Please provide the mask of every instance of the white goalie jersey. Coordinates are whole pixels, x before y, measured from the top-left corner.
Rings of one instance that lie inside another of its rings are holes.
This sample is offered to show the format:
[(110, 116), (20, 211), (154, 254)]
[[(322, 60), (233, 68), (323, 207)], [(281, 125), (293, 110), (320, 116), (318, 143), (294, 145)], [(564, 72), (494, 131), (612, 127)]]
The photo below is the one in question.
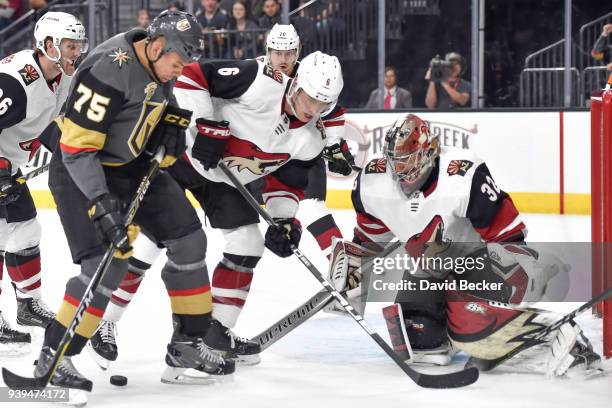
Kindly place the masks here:
[(0, 156), (6, 158), (11, 162), (13, 175), (29, 161), (41, 145), (38, 138), (42, 132), (60, 111), (61, 107), (67, 96), (72, 77), (62, 74), (50, 83), (45, 80), (37, 58), (33, 50), (24, 50), (8, 56), (0, 61)]
[(357, 226), (355, 232), (359, 241), (387, 242), (396, 237), (405, 242), (425, 232), (430, 235), (433, 230), (439, 228), (443, 240), (455, 242), (493, 242), (523, 239), (527, 231), (510, 197), (495, 184), (485, 163), (468, 150), (443, 147), (432, 172), (422, 189), (417, 191), (408, 197), (402, 192), (383, 158), (373, 160), (365, 166), (355, 183), (352, 199), (357, 213)]

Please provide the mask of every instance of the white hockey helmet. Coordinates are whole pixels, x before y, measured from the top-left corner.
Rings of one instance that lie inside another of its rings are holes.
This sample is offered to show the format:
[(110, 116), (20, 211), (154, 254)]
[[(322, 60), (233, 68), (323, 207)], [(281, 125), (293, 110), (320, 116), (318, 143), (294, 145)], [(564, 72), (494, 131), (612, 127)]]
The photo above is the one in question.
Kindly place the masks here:
[(296, 74), (292, 82), (288, 95), (288, 100), (301, 89), (313, 98), (328, 105), (320, 115), (325, 116), (333, 110), (337, 102), (339, 96), (343, 88), (343, 77), (340, 63), (337, 57), (317, 51), (308, 55), (301, 61)]
[(275, 24), (267, 35), (266, 44), (266, 49), (282, 50), (280, 51), (291, 50), (297, 50), (296, 53), (299, 53), (300, 47), (300, 40), (297, 32), (292, 24), (285, 25), (279, 24)]
[[(69, 39), (76, 40), (81, 42), (81, 53), (87, 52), (88, 48), (88, 41), (86, 34), (85, 27), (76, 17), (71, 14), (63, 12), (47, 12), (37, 21), (34, 31), (35, 45), (46, 57), (58, 64), (61, 58), (60, 46), (62, 39)], [(52, 38), (53, 44), (59, 56), (55, 58), (50, 58), (45, 49), (45, 41), (48, 37)]]

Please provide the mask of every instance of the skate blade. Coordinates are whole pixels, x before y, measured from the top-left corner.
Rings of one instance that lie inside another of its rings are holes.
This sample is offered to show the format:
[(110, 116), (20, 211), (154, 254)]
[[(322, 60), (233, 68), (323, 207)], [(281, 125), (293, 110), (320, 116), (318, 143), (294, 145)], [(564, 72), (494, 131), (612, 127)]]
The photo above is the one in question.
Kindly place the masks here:
[(233, 358), (234, 361), (238, 364), (246, 366), (252, 366), (261, 363), (261, 358), (259, 354), (256, 354), (252, 355), (240, 355)]
[(415, 355), (413, 359), (409, 360), (405, 360), (406, 364), (410, 365), (419, 366), (446, 366), (450, 364), (452, 360), (452, 357), (447, 355), (427, 355), (419, 356)]
[(173, 367), (167, 366), (161, 376), (161, 382), (168, 384), (193, 385), (208, 385), (216, 383), (214, 376), (192, 369), (188, 369), (179, 367)]
[(97, 353), (94, 349), (90, 342), (89, 341), (86, 343), (86, 347), (89, 354), (96, 364), (101, 370), (105, 371), (109, 368), (111, 361), (104, 358)]
[(69, 389), (69, 400), (61, 404), (63, 405), (73, 407), (82, 407), (86, 405), (88, 401), (87, 392), (83, 390), (75, 389)]
[(0, 343), (0, 355), (3, 357), (17, 357), (29, 354), (31, 353), (31, 343)]

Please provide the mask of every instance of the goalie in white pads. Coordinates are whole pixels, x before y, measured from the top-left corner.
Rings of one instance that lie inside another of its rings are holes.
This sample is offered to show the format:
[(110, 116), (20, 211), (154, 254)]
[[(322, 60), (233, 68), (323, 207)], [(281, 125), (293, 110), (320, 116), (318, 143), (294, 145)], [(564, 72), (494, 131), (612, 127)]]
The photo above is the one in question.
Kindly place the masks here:
[[(474, 358), (495, 361), (526, 342), (528, 332), (547, 323), (534, 310), (520, 310), (492, 305), (490, 299), (513, 304), (545, 299), (554, 281), (567, 280), (567, 269), (556, 257), (534, 251), (523, 244), (526, 229), (510, 197), (496, 185), (485, 163), (470, 151), (439, 146), (439, 140), (429, 132), (428, 124), (415, 115), (410, 114), (397, 121), (385, 135), (384, 158), (372, 160), (358, 177), (351, 197), (357, 214), (354, 242), (335, 242), (329, 276), (338, 290), (356, 289), (363, 276), (355, 270), (360, 261), (357, 252), (380, 251), (384, 244), (397, 237), (403, 244), (403, 250), (414, 259), (448, 255), (468, 257), (483, 256), (490, 261), (483, 270), (488, 281), (500, 283), (501, 290), (472, 292), (452, 290), (399, 291), (394, 305), (384, 309), (394, 348), (410, 362), (444, 364), (450, 362), (454, 347), (470, 353)], [(599, 359), (577, 325), (571, 321), (550, 337), (544, 367), (549, 375), (562, 376), (571, 366), (594, 366)], [(422, 267), (404, 274), (406, 280), (440, 282), (459, 276), (457, 271), (442, 267)]]
[[(48, 12), (39, 19), (34, 30), (35, 50), (24, 50), (8, 56), (0, 61), (0, 284), (4, 264), (12, 281), (17, 299), (17, 323), (24, 326), (36, 326), (44, 328), (56, 317), (41, 300), (41, 274), (40, 243), (41, 231), (32, 197), (26, 184), (17, 180), (21, 175), (20, 167), (26, 164), (37, 152), (41, 144), (38, 137), (58, 113), (67, 96), (76, 62), (88, 47), (84, 26), (71, 14), (60, 12)], [(15, 350), (17, 346), (30, 343), (30, 335), (11, 329), (0, 313), (0, 345)]]

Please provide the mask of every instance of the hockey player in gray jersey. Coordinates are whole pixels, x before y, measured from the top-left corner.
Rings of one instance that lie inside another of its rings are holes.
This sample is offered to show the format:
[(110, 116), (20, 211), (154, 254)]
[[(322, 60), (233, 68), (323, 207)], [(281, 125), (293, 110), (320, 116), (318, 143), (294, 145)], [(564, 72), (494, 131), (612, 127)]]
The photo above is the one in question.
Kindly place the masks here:
[[(77, 60), (88, 49), (84, 26), (71, 14), (60, 12), (48, 12), (40, 18), (34, 28), (35, 49), (21, 51), (6, 57), (0, 62), (0, 284), (2, 280), (4, 263), (12, 281), (17, 298), (17, 323), (26, 326), (36, 326), (45, 328), (55, 317), (41, 299), (41, 263), (39, 246), (41, 233), (33, 200), (27, 185), (18, 181), (21, 175), (20, 168), (30, 160), (40, 147), (39, 135), (58, 113), (67, 96)], [(30, 335), (11, 329), (0, 313), (0, 352), (16, 352), (24, 350), (22, 345), (30, 343)]]
[[(109, 243), (118, 248), (108, 271), (101, 281), (51, 382), (55, 385), (91, 391), (92, 383), (77, 371), (70, 358), (80, 352), (96, 329), (112, 294), (125, 274), (136, 229), (123, 225), (124, 207), (132, 197), (149, 166), (150, 154), (164, 146), (166, 155), (161, 167), (170, 166), (185, 150), (185, 129), (190, 121), (191, 111), (179, 108), (172, 93), (173, 83), (186, 64), (201, 57), (202, 44), (201, 29), (194, 17), (186, 13), (165, 11), (153, 21), (147, 31), (136, 29), (116, 36), (99, 45), (82, 63), (70, 91), (63, 120), (58, 123), (61, 135), (51, 162), (49, 183), (74, 261), (81, 265), (81, 274), (68, 281), (64, 297), (56, 318), (47, 329), (35, 374), (39, 376), (46, 372), (63, 335), (75, 315), (77, 306)], [(210, 323), (211, 305), (210, 287), (205, 260), (206, 240), (199, 218), (176, 182), (163, 171), (152, 182), (134, 218), (145, 233), (168, 248), (168, 260), (161, 273), (171, 300), (174, 330), (166, 355), (167, 368), (162, 378), (178, 382), (188, 368), (200, 371), (207, 381), (234, 373), (234, 364), (213, 353), (205, 343), (204, 337)]]

